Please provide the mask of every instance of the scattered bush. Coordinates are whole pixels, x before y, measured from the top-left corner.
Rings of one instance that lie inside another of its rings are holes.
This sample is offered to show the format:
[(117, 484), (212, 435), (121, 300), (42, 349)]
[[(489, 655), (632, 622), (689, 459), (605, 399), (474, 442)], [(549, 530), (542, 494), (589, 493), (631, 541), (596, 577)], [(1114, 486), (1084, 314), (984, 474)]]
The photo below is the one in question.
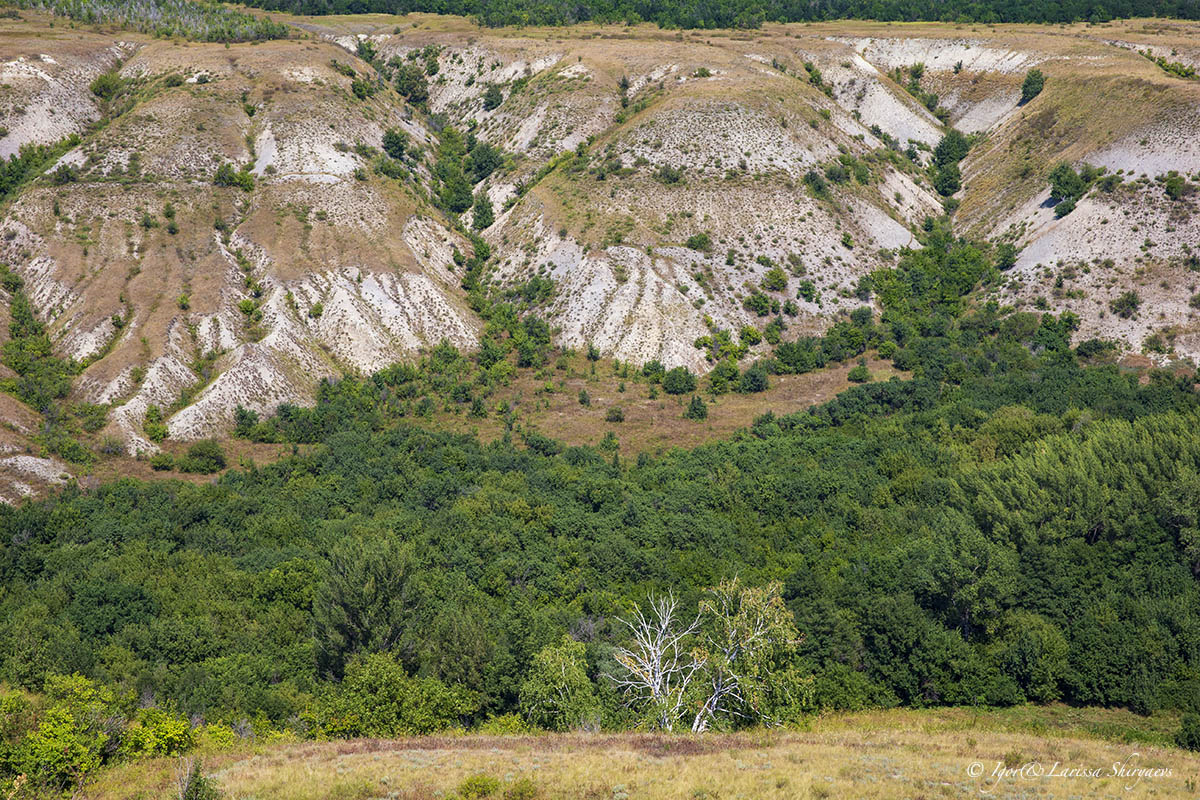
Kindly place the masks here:
[(120, 92), (124, 85), (124, 81), (116, 71), (109, 71), (101, 74), (92, 81), (89, 87), (92, 93), (101, 99), (107, 101), (111, 100)]
[(769, 380), (767, 371), (764, 365), (760, 362), (753, 365), (742, 374), (738, 386), (738, 392), (742, 394), (763, 392), (769, 388)]
[(178, 800), (220, 800), (221, 795), (214, 781), (203, 775), (201, 762), (197, 759), (188, 766), (185, 773), (181, 778)]
[(337, 738), (363, 737), (392, 737), (429, 734), (456, 726), (477, 709), (478, 703), (473, 694), (460, 687), (451, 687), (436, 678), (410, 676), (391, 653), (375, 653), (353, 659), (348, 666), (343, 679), (333, 692), (321, 698), (307, 714), (307, 720), (318, 735)]
[(165, 451), (161, 451), (151, 456), (149, 460), (150, 465), (154, 471), (168, 471), (174, 469), (175, 465), (175, 459), (171, 454)]
[(1020, 104), (1026, 104), (1036, 97), (1043, 90), (1045, 82), (1045, 78), (1043, 74), (1040, 70), (1035, 68), (1028, 72), (1023, 82), (1021, 89), (1021, 97)]
[(622, 423), (625, 419), (624, 410), (619, 406), (612, 406), (606, 411), (605, 421), (612, 423)]
[(465, 800), (476, 800), (480, 798), (488, 798), (498, 795), (502, 785), (500, 780), (487, 774), (476, 774), (465, 779), (458, 787), (458, 794)]
[(1173, 201), (1177, 201), (1181, 200), (1194, 189), (1184, 177), (1175, 171), (1169, 172), (1164, 181), (1164, 190), (1168, 198)]
[(662, 384), (665, 392), (672, 395), (679, 395), (693, 392), (696, 386), (696, 378), (686, 367), (680, 366), (667, 371), (663, 377)]
[(683, 414), (684, 418), (696, 421), (701, 421), (706, 419), (708, 415), (707, 403), (699, 397), (694, 394)]
[(1192, 751), (1200, 751), (1200, 715), (1194, 714), (1185, 714), (1182, 719), (1180, 727), (1175, 736), (1175, 743), (1181, 748)]
[(1112, 312), (1123, 318), (1127, 319), (1133, 317), (1137, 312), (1140, 307), (1141, 301), (1140, 297), (1136, 291), (1129, 290), (1125, 292), (1110, 302), (1109, 307)]
[(215, 185), (223, 187), (236, 187), (248, 192), (254, 189), (254, 176), (246, 169), (236, 170), (231, 163), (225, 162), (220, 165), (215, 173), (213, 181)]
[(409, 140), (409, 135), (405, 132), (396, 128), (390, 128), (383, 134), (382, 147), (385, 153), (394, 160), (403, 160), (407, 151)]
[(765, 290), (779, 292), (786, 289), (788, 278), (786, 273), (778, 266), (773, 266), (764, 275), (761, 285)]
[(483, 107), (485, 111), (490, 111), (498, 107), (502, 104), (504, 98), (502, 93), (498, 86), (493, 84), (488, 87), (483, 96)]
[(480, 190), (475, 196), (473, 207), (473, 220), (472, 225), (477, 230), (482, 230), (491, 226), (494, 221), (494, 213), (492, 204), (486, 192)]
[(655, 179), (666, 185), (674, 185), (682, 183), (684, 178), (684, 169), (681, 167), (676, 167), (668, 165), (662, 165), (655, 174)]
[(128, 758), (177, 756), (191, 749), (196, 744), (192, 727), (186, 718), (157, 708), (147, 708), (139, 711), (126, 728), (121, 744), (121, 755)]
[(397, 92), (403, 96), (411, 103), (415, 105), (422, 105), (428, 100), (429, 94), (428, 85), (424, 71), (418, 66), (414, 64), (404, 64), (397, 68), (394, 79), (394, 84)]
[(537, 784), (527, 777), (523, 777), (517, 779), (506, 787), (503, 794), (504, 800), (536, 800), (541, 794)]
[(190, 447), (185, 455), (179, 459), (178, 466), (181, 472), (192, 473), (211, 474), (225, 468), (226, 462), (224, 453), (219, 443), (212, 439), (198, 441)]

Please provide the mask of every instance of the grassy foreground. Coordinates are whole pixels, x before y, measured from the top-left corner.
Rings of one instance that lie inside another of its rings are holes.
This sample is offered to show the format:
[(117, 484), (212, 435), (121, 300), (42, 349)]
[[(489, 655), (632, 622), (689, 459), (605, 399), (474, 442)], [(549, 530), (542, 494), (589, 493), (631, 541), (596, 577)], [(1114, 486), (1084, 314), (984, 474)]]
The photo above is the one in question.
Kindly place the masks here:
[[(483, 774), (500, 782), (492, 797), (686, 800), (803, 798), (1098, 797), (1143, 798), (1196, 796), (1200, 757), (1168, 744), (1178, 721), (1172, 714), (1141, 718), (1128, 712), (1051, 706), (984, 711), (961, 709), (877, 711), (821, 717), (805, 731), (764, 731), (724, 735), (584, 734), (524, 736), (447, 735), (400, 740), (282, 743), (208, 754), (204, 763), (227, 798), (289, 800), (419, 799), (460, 797), (464, 781)], [(167, 759), (128, 765), (103, 775), (78, 795), (96, 799), (170, 797), (178, 763)], [(1117, 764), (1124, 764), (1125, 777), (1112, 774)]]

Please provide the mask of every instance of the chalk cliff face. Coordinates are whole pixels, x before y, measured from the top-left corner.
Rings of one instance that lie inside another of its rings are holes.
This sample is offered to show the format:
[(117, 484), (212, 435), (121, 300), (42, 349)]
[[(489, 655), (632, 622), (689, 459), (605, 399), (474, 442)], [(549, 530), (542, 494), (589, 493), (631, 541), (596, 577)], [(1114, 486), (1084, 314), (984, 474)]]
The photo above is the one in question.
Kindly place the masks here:
[[(859, 23), (769, 27), (757, 32), (667, 32), (646, 26), (514, 31), (479, 29), (462, 20), (298, 20), (295, 39), (227, 46), (156, 40), (137, 34), (51, 28), (49, 18), (27, 13), (1, 23), (0, 154), (78, 134), (81, 142), (8, 201), (0, 227), (0, 259), (17, 272), (60, 353), (90, 362), (72, 389), (76, 400), (112, 404), (108, 428), (134, 451), (155, 449), (141, 429), (149, 405), (171, 410), (166, 421), (173, 438), (197, 438), (227, 429), (237, 404), (266, 411), (283, 402), (307, 403), (321, 378), (373, 371), (445, 339), (468, 351), (477, 344), (482, 323), (467, 305), (455, 256), (472, 246), (429, 196), (439, 131), (446, 123), (504, 150), (504, 163), (473, 189), (491, 198), (497, 219), (482, 233), (493, 249), (487, 277), (500, 289), (540, 275), (555, 281), (544, 311), (562, 346), (593, 345), (622, 360), (706, 368), (694, 340), (714, 330), (763, 323), (745, 301), (759, 294), (794, 313), (789, 335), (816, 331), (863, 302), (854, 296), (859, 279), (916, 242), (914, 230), (943, 207), (924, 168), (946, 125), (906, 88), (916, 69), (921, 93), (936, 94), (946, 122), (976, 138), (965, 161), (956, 220), (964, 233), (1011, 241), (1023, 249), (997, 300), (1078, 313), (1082, 336), (1117, 338), (1136, 351), (1153, 335), (1184, 356), (1200, 353), (1191, 299), (1200, 241), (1196, 197), (1168, 198), (1159, 176), (1200, 171), (1200, 82), (1171, 75), (1136, 51), (1169, 52), (1176, 61), (1200, 61), (1200, 26), (1171, 22), (1151, 31), (1128, 24), (1060, 29)], [(1124, 179), (1109, 191), (1097, 188), (1060, 220), (1049, 206), (1047, 173), (1059, 160), (1103, 166)], [(389, 84), (370, 95), (353, 89), (391, 61), (427, 72), (429, 114), (413, 110)], [(400, 178), (373, 170), (386, 129), (405, 131), (409, 150)], [(95, 77), (114, 68), (131, 89), (111, 103), (89, 89)], [(1141, 293), (1143, 312), (1129, 319), (1108, 312), (1110, 300), (1131, 288)], [(253, 176), (253, 188), (214, 185), (216, 170), (227, 162)], [(1043, 93), (1021, 106), (1024, 73), (1036, 67), (1048, 76)], [(75, 180), (54, 181), (57, 166), (71, 166)], [(500, 104), (483, 100), (491, 86), (500, 90)]]

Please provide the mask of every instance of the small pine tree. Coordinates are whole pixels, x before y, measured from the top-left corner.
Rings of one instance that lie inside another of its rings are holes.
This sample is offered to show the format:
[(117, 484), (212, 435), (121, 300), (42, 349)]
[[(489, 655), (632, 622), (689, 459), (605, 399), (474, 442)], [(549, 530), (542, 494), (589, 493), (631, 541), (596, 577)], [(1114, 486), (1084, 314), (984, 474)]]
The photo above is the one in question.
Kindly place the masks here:
[(684, 413), (684, 418), (692, 420), (699, 421), (706, 419), (708, 415), (707, 404), (703, 399), (698, 396), (694, 395)]
[(494, 221), (494, 213), (492, 204), (486, 193), (482, 191), (476, 194), (473, 207), (473, 227), (478, 230), (482, 230), (491, 226)]
[(1021, 104), (1026, 104), (1037, 96), (1043, 90), (1045, 82), (1045, 78), (1042, 72), (1037, 69), (1032, 69), (1027, 74), (1022, 85)]
[(382, 142), (383, 148), (389, 157), (399, 160), (404, 157), (408, 144), (409, 138), (407, 133), (396, 128), (390, 128), (385, 132)]
[(490, 111), (498, 107), (503, 101), (503, 95), (498, 86), (491, 84), (485, 92), (483, 98), (483, 107), (485, 111)]

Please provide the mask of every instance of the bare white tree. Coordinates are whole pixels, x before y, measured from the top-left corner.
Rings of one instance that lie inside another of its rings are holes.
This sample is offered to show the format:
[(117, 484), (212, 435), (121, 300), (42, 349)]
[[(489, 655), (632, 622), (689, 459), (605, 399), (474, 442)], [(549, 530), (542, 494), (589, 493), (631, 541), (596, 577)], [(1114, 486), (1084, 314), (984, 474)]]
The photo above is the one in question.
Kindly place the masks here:
[(630, 698), (652, 708), (656, 726), (669, 732), (683, 711), (688, 688), (694, 676), (704, 665), (704, 661), (695, 657), (686, 650), (686, 642), (700, 627), (700, 615), (686, 626), (680, 618), (678, 603), (672, 593), (648, 599), (648, 613), (635, 606), (631, 620), (619, 620), (629, 628), (633, 636), (633, 642), (629, 648), (617, 648), (615, 660), (628, 674), (613, 678)]
[(673, 594), (649, 599), (647, 612), (636, 606), (631, 620), (620, 620), (633, 632), (633, 645), (616, 650), (615, 658), (628, 674), (615, 679), (635, 704), (652, 709), (655, 726), (668, 730), (694, 706), (691, 731), (706, 732), (718, 715), (772, 721), (766, 708), (778, 702), (778, 694), (787, 692), (793, 675), (786, 669), (780, 670), (775, 657), (792, 653), (801, 638), (780, 595), (781, 586), (775, 582), (762, 587), (746, 587), (736, 577), (708, 590), (695, 619), (685, 627)]

